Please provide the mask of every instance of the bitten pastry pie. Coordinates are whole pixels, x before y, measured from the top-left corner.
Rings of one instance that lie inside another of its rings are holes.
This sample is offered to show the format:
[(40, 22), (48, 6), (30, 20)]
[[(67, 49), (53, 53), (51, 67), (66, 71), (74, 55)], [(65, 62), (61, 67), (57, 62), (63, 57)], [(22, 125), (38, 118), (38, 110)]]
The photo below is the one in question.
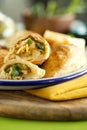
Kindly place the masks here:
[(48, 43), (43, 37), (36, 33), (29, 31), (21, 31), (23, 32), (19, 32), (15, 34), (12, 38), (9, 43), (10, 47), (10, 51), (6, 57), (5, 60), (6, 61), (10, 59), (13, 59), (16, 55), (22, 58), (35, 64), (41, 64), (49, 57), (50, 53), (50, 47)]
[(42, 78), (45, 74), (45, 70), (44, 70), (40, 68), (36, 65), (31, 63), (31, 62), (24, 60), (18, 57), (16, 59), (12, 59), (5, 63), (4, 64), (0, 70), (0, 79), (11, 79), (15, 80), (30, 79), (35, 79)]

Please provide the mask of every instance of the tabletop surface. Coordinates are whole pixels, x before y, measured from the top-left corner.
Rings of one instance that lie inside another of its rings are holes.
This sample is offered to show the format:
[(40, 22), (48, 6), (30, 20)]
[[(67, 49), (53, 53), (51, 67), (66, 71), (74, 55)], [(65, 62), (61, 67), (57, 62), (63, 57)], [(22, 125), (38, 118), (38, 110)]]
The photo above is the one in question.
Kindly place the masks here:
[(27, 129), (32, 130), (59, 130), (57, 129), (62, 130), (83, 130), (81, 129), (86, 130), (87, 128), (87, 121), (78, 121), (72, 122), (68, 121), (66, 122), (50, 121), (41, 121), (29, 120), (25, 120), (10, 118), (0, 117), (0, 129), (3, 130), (29, 130)]

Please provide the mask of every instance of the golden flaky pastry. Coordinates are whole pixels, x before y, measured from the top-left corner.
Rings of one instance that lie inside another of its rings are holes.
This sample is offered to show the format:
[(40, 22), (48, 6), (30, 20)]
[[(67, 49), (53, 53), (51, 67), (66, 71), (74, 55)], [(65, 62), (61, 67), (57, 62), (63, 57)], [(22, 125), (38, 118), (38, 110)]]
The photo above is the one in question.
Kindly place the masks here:
[(77, 46), (82, 50), (80, 51), (85, 51), (85, 40), (81, 38), (78, 38), (72, 37), (69, 35), (68, 35), (61, 33), (51, 31), (47, 30), (46, 30), (44, 34), (44, 38), (49, 42), (53, 50), (53, 46), (55, 46), (54, 43), (57, 44), (72, 44)]
[(5, 59), (5, 62), (10, 59), (16, 58), (15, 57), (16, 55), (23, 58), (24, 59), (31, 62), (35, 64), (41, 64), (49, 57), (50, 53), (50, 47), (48, 43), (43, 37), (38, 34), (34, 32), (28, 31), (20, 31), (22, 32), (17, 32), (12, 38), (12, 40), (11, 38), (9, 42), (10, 50), (10, 51)]
[(0, 67), (3, 65), (4, 59), (7, 54), (8, 54), (8, 50), (6, 48), (0, 47)]
[[(69, 42), (68, 37), (68, 36), (63, 34), (63, 35), (58, 33), (55, 33), (48, 31), (44, 34), (44, 37), (48, 40), (51, 47), (52, 52), (51, 53), (50, 57), (48, 59), (42, 66), (42, 68), (46, 70), (45, 78), (50, 77), (55, 77), (68, 74), (77, 70), (81, 67), (85, 65), (87, 62), (86, 56), (85, 53), (85, 45), (84, 47), (85, 41), (84, 44), (81, 42), (80, 43), (82, 47), (82, 49), (75, 43), (71, 42)], [(71, 41), (74, 41), (75, 42), (75, 40), (74, 38), (73, 37)], [(67, 45), (65, 41), (68, 41), (67, 43)], [(77, 41), (79, 41), (79, 39), (76, 40)], [(84, 39), (80, 40), (83, 41), (83, 40)], [(55, 35), (56, 34), (56, 38)], [(59, 40), (59, 42), (57, 41)], [(69, 37), (70, 39), (70, 36)], [(58, 37), (58, 40), (57, 39)], [(52, 40), (53, 39), (55, 40)]]

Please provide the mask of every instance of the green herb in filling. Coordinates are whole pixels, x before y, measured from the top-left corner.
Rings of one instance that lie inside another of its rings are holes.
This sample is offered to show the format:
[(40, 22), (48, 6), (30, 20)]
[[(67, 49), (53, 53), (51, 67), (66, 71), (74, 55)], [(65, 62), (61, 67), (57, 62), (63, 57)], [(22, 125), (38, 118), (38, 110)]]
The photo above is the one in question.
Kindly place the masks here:
[(13, 65), (12, 68), (12, 76), (15, 76), (13, 77), (17, 76), (21, 76), (22, 74), (21, 69), (17, 66), (19, 65)]
[(16, 76), (21, 76), (22, 74), (21, 70), (19, 66), (15, 64), (16, 65), (13, 65), (6, 69), (6, 73), (10, 73), (11, 70), (11, 74), (14, 78)]
[(39, 49), (40, 49), (44, 51), (45, 49), (45, 45), (41, 43), (36, 43), (36, 47)]
[(27, 42), (27, 44), (31, 45), (33, 42), (33, 41), (30, 37)]

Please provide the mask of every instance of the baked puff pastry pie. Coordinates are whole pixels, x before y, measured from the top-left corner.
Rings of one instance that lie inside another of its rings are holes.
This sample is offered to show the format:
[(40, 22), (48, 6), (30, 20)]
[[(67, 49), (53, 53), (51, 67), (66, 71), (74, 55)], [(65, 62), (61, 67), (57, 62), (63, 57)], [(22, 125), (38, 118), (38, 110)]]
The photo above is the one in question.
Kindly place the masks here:
[(46, 31), (44, 35), (44, 36), (49, 43), (52, 51), (51, 52), (50, 56), (44, 64), (43, 62), (42, 68), (46, 70), (46, 73), (44, 77), (48, 78), (49, 77), (56, 77), (64, 75), (69, 74), (76, 71), (83, 66), (87, 64), (87, 60), (85, 52), (85, 40), (83, 39), (70, 37), (70, 36), (59, 33), (54, 32), (50, 31)]
[(57, 45), (56, 50), (57, 51), (53, 51), (48, 59), (44, 64), (43, 62), (42, 68), (46, 70), (45, 78), (46, 76), (46, 78), (51, 77), (55, 77), (64, 75), (74, 72), (86, 64), (87, 64), (87, 62), (86, 57), (84, 53), (80, 52), (80, 49), (79, 48), (75, 46), (70, 44), (71, 45), (67, 45), (63, 44), (61, 45)]
[(26, 60), (38, 65), (41, 64), (49, 57), (50, 53), (50, 48), (49, 44), (43, 37), (38, 34), (34, 32), (28, 31), (21, 31), (23, 32), (19, 32), (15, 34), (9, 42), (10, 50), (8, 54), (5, 59), (5, 62), (10, 59), (16, 58), (15, 57), (16, 55)]
[(42, 78), (45, 74), (45, 70), (44, 70), (40, 68), (36, 65), (31, 63), (31, 62), (25, 60), (18, 57), (17, 58), (9, 60), (8, 62), (4, 63), (5, 64), (1, 67), (0, 72), (0, 79), (7, 79), (16, 80), (35, 79)]

